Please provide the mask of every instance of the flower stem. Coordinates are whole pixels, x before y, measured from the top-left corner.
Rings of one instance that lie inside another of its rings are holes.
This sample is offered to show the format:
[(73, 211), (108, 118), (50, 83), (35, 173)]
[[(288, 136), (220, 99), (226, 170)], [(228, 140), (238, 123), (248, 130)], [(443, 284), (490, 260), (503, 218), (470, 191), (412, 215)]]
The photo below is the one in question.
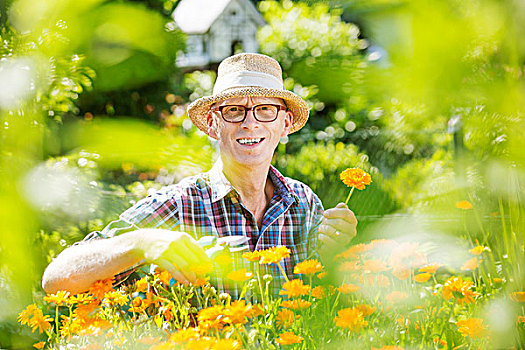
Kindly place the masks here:
[(289, 280), (281, 265), (279, 264), (281, 263), (277, 263), (278, 266), (286, 281), (289, 282)]
[(347, 205), (353, 192), (355, 188), (355, 186), (353, 186), (350, 192), (349, 193), (349, 194), (345, 202), (345, 205)]

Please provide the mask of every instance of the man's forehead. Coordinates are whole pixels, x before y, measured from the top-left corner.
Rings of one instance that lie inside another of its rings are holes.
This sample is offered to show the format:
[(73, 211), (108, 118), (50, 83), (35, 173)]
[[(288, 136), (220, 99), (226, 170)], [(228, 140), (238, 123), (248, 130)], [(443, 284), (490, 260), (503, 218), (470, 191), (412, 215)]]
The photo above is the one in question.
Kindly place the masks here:
[(240, 97), (232, 98), (217, 102), (216, 105), (220, 105), (219, 106), (223, 105), (234, 104), (243, 105), (248, 104), (248, 103), (250, 99), (253, 104), (265, 103), (282, 104), (284, 105), (284, 101), (282, 99), (274, 97), (263, 97), (256, 96), (252, 97)]

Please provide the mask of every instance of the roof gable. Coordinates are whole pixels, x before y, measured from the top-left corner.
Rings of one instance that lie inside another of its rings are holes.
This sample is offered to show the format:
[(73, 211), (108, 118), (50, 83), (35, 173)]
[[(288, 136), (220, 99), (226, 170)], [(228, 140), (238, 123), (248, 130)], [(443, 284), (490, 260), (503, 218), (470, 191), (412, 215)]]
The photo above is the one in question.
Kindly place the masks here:
[(207, 32), (213, 24), (220, 16), (232, 1), (238, 1), (242, 2), (247, 11), (252, 13), (254, 19), (259, 25), (263, 25), (265, 22), (261, 15), (249, 0), (181, 0), (175, 9), (172, 15), (173, 18), (181, 30), (188, 34), (202, 34)]

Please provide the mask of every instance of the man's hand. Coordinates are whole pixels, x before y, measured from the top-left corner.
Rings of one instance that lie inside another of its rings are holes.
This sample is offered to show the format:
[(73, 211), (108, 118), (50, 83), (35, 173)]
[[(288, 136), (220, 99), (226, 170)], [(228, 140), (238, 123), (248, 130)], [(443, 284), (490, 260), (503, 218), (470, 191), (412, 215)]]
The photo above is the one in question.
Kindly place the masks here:
[(136, 246), (136, 250), (141, 257), (147, 261), (155, 264), (167, 271), (172, 275), (174, 279), (182, 283), (195, 282), (197, 274), (207, 270), (211, 270), (212, 263), (202, 247), (189, 235), (183, 232), (158, 229), (143, 229), (136, 231), (139, 236)]
[(356, 233), (357, 220), (353, 212), (343, 203), (339, 203), (335, 208), (325, 210), (323, 221), (319, 228), (319, 239), (323, 244), (321, 251), (328, 251), (339, 250), (343, 248), (355, 237)]

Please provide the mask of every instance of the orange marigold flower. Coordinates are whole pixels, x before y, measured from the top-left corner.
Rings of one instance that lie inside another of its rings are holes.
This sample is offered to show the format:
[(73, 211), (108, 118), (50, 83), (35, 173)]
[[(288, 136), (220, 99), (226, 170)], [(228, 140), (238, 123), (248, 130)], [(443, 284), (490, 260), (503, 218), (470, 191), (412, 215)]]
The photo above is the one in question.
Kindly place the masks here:
[(514, 292), (510, 294), (510, 297), (513, 301), (518, 302), (525, 302), (525, 291), (521, 291), (517, 292)]
[(493, 277), (492, 282), (495, 284), (500, 284), (504, 282), (504, 279), (500, 278), (496, 278), (498, 277), (494, 278)]
[(346, 261), (341, 264), (338, 269), (340, 270), (338, 271), (347, 271), (345, 272), (352, 271), (357, 271), (361, 269), (359, 262), (355, 261)]
[(286, 300), (281, 302), (281, 306), (285, 308), (296, 310), (294, 309), (304, 309), (309, 307), (313, 304), (311, 302), (303, 300), (304, 299), (299, 299), (295, 300)]
[(396, 303), (404, 300), (408, 298), (408, 294), (406, 292), (396, 291), (392, 291), (392, 292), (385, 296), (386, 300), (387, 300), (392, 303)]
[(252, 306), (250, 303), (246, 304), (245, 300), (238, 300), (231, 303), (230, 306), (224, 309), (224, 322), (231, 324), (245, 324), (248, 318), (252, 316)]
[(296, 319), (298, 319), (301, 317), (298, 315), (294, 315), (296, 314), (292, 311), (287, 309), (282, 309), (277, 312), (276, 318), (277, 324), (283, 327), (288, 327), (294, 323)]
[(388, 260), (389, 265), (393, 266), (394, 268), (398, 266), (406, 266), (414, 268), (418, 268), (428, 263), (426, 256), (424, 253), (417, 249), (420, 244), (416, 243), (404, 242), (395, 247), (392, 251)]
[(357, 291), (361, 288), (359, 286), (352, 284), (348, 284), (344, 283), (339, 287), (337, 289), (340, 293), (345, 294), (352, 293)]
[(282, 345), (297, 344), (303, 342), (303, 337), (299, 336), (292, 332), (286, 332), (281, 334), (280, 334), (279, 338), (275, 341), (279, 344)]
[[(203, 349), (224, 350), (237, 350), (241, 349), (242, 345), (239, 341), (229, 338), (231, 339), (217, 339), (215, 345), (214, 343), (212, 347), (204, 347)], [(188, 349), (201, 349), (193, 346), (189, 346)]]
[(464, 200), (456, 202), (455, 206), (460, 209), (467, 210), (471, 209), (473, 208), (472, 204), (468, 201), (467, 200)]
[(483, 261), (480, 259), (479, 261), (477, 257), (473, 257), (473, 258), (468, 260), (462, 265), (461, 270), (466, 271), (470, 271), (474, 270), (479, 266), (479, 262)]
[(37, 312), (29, 322), (29, 326), (32, 327), (32, 332), (34, 332), (38, 329), (39, 333), (44, 333), (42, 332), (46, 331), (51, 328), (51, 323), (49, 322), (53, 320), (52, 319), (51, 317), (47, 315), (43, 315), (41, 310), (38, 310), (41, 312)]
[(249, 261), (255, 262), (259, 262), (262, 256), (261, 257), (260, 251), (255, 251), (251, 252), (246, 252), (241, 256)]
[(69, 299), (70, 293), (66, 291), (58, 291), (57, 293), (53, 294), (49, 294), (43, 298), (46, 302), (50, 303), (54, 303), (55, 305), (60, 306), (68, 303)]
[(392, 274), (393, 275), (400, 280), (406, 280), (410, 276), (410, 272), (407, 265), (402, 264), (400, 264), (393, 267)]
[(172, 279), (172, 275), (167, 271), (163, 270), (165, 271), (157, 272), (155, 274), (160, 280), (163, 283), (167, 286), (171, 285), (170, 284), (170, 280)]
[(202, 287), (210, 283), (209, 282), (210, 277), (205, 277), (203, 278), (197, 278), (193, 285), (197, 287)]
[(322, 265), (319, 261), (315, 259), (310, 259), (312, 260), (306, 260), (295, 265), (294, 269), (294, 273), (297, 274), (314, 274), (323, 270), (323, 266)]
[(525, 316), (518, 316), (517, 321), (519, 323), (525, 323)]
[(460, 305), (464, 303), (473, 303), (475, 298), (480, 294), (469, 289), (473, 287), (473, 283), (469, 281), (465, 281), (460, 277), (451, 277), (444, 283), (442, 292), (445, 299), (451, 299), (453, 296)]
[(354, 187), (359, 190), (365, 189), (366, 185), (370, 185), (372, 181), (370, 175), (361, 169), (357, 168), (347, 168), (340, 174), (340, 178), (343, 183), (349, 187)]
[(308, 295), (311, 287), (308, 285), (304, 285), (302, 280), (296, 279), (295, 279), (284, 283), (282, 286), (284, 290), (279, 291), (280, 295), (287, 295), (290, 297), (296, 297), (306, 295)]
[(113, 277), (108, 279), (102, 280), (100, 280), (95, 282), (89, 289), (88, 293), (93, 295), (96, 298), (100, 300), (104, 297), (105, 293), (113, 290), (112, 286), (114, 281)]
[(363, 319), (363, 313), (359, 310), (355, 308), (345, 308), (338, 311), (338, 316), (334, 320), (336, 323), (336, 325), (342, 328), (346, 328), (352, 331), (359, 331), (363, 327), (368, 325), (368, 322)]
[(325, 278), (327, 276), (327, 272), (325, 271), (326, 272), (322, 272), (317, 275), (318, 278), (321, 279)]
[(426, 282), (430, 279), (432, 275), (429, 273), (419, 273), (421, 274), (417, 274), (414, 276), (414, 280), (417, 282), (422, 283)]
[(389, 269), (382, 260), (376, 259), (372, 259), (370, 260), (365, 260), (363, 264), (363, 267), (365, 271), (372, 272), (381, 272), (389, 270)]
[(41, 310), (34, 304), (29, 304), (24, 310), (20, 312), (17, 319), (19, 323), (23, 324), (21, 325), (29, 324), (30, 319), (36, 314), (40, 311), (41, 314)]
[(138, 292), (142, 292), (146, 290), (148, 287), (147, 277), (143, 277), (135, 282), (136, 291)]
[(163, 339), (160, 337), (145, 336), (138, 338), (136, 341), (141, 344), (149, 345), (153, 345), (158, 343)]
[(404, 348), (402, 347), (397, 346), (393, 345), (389, 345), (387, 346), (383, 346), (380, 348), (378, 348), (372, 347), (372, 350), (404, 350)]
[(176, 332), (170, 335), (169, 341), (177, 344), (186, 342), (190, 340), (195, 340), (199, 338), (199, 334), (198, 329), (194, 328), (188, 328), (184, 329), (180, 329)]
[(263, 264), (270, 264), (274, 263), (276, 264), (280, 262), (283, 258), (286, 258), (290, 256), (290, 249), (284, 246), (275, 246), (277, 247), (268, 248), (270, 249), (260, 251), (261, 258), (260, 263)]
[(45, 344), (45, 342), (43, 341), (39, 342), (38, 342), (34, 344), (33, 343), (33, 347), (37, 349), (41, 349), (44, 348)]
[(104, 296), (104, 303), (110, 305), (116, 305), (123, 306), (128, 300), (128, 295), (126, 295), (119, 291), (109, 291), (111, 292), (107, 292)]
[(95, 302), (94, 296), (86, 293), (81, 293), (69, 297), (69, 303), (72, 304), (87, 304)]
[(482, 252), (486, 250), (490, 250), (489, 248), (484, 246), (479, 245), (469, 250), (470, 253), (474, 255), (481, 255)]
[(351, 246), (350, 248), (335, 256), (336, 259), (353, 259), (357, 258), (359, 253), (363, 253), (371, 249), (371, 247), (372, 246), (361, 243)]
[(363, 316), (367, 316), (372, 314), (376, 309), (377, 308), (366, 304), (362, 304), (355, 307), (355, 308), (360, 311), (363, 315)]
[(458, 330), (463, 336), (469, 336), (472, 338), (478, 338), (483, 336), (487, 328), (482, 324), (483, 320), (480, 318), (472, 318), (464, 320), (457, 322)]
[(434, 264), (429, 264), (425, 265), (420, 268), (419, 267), (419, 272), (423, 272), (432, 274), (436, 272), (442, 265), (441, 264), (433, 263)]
[(314, 298), (319, 299), (321, 299), (325, 297), (326, 295), (325, 289), (321, 286), (317, 286), (312, 289), (311, 294)]
[(226, 277), (232, 280), (237, 282), (241, 282), (245, 281), (249, 279), (253, 276), (253, 273), (244, 268), (239, 270), (228, 273)]

